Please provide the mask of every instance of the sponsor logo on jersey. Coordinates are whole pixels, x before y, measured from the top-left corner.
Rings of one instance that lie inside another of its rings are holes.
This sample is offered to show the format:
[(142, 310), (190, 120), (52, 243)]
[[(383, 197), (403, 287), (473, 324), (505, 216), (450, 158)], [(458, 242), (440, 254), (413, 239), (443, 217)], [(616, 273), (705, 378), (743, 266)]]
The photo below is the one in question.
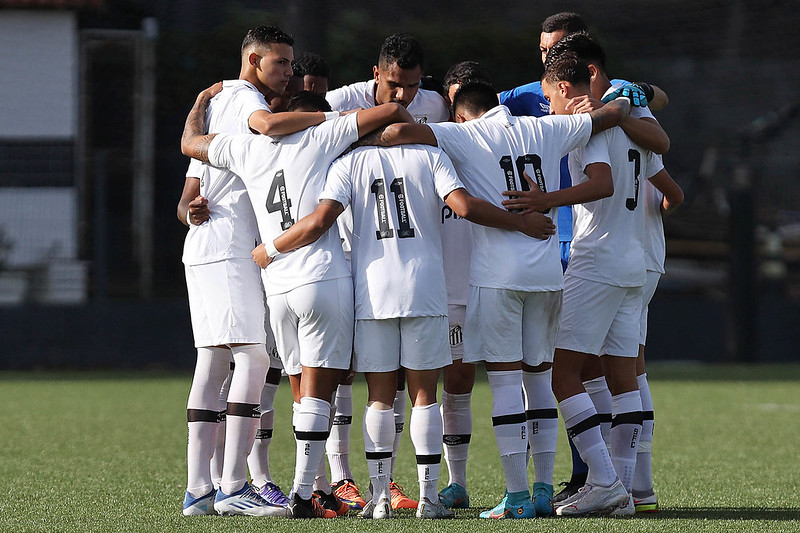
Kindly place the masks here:
[(426, 124), (428, 121), (428, 117), (425, 115), (414, 115), (414, 119), (416, 123), (421, 124)]
[(459, 216), (448, 206), (444, 205), (441, 212), (441, 223), (444, 224), (446, 219), (459, 220), (463, 218)]
[(545, 114), (549, 114), (550, 112), (550, 108), (549, 104), (541, 102), (540, 103), (540, 107), (541, 111)]

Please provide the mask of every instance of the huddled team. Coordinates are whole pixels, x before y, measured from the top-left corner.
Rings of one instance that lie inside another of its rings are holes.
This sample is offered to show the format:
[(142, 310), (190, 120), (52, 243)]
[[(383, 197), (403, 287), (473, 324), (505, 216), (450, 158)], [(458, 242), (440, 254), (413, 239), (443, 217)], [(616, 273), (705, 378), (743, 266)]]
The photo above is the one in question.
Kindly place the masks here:
[[(454, 508), (469, 508), (466, 466), (472, 427), (471, 398), (477, 363), (484, 363), (493, 397), (492, 422), (505, 476), (505, 494), (497, 506), (479, 516), (494, 519), (597, 515), (623, 516), (658, 510), (650, 464), (653, 412), (644, 366), (647, 308), (663, 270), (665, 248), (661, 217), (681, 204), (684, 195), (660, 163), (670, 141), (648, 108), (666, 106), (666, 94), (650, 84), (608, 79), (603, 51), (588, 35), (585, 23), (575, 13), (558, 13), (543, 22), (540, 45), (545, 71), (542, 80), (497, 94), (485, 69), (471, 60), (455, 64), (446, 74), (441, 92), (420, 87), (425, 59), (419, 42), (404, 33), (388, 37), (383, 45), (371, 80), (328, 91), (329, 70), (321, 57), (308, 53), (294, 60), (291, 36), (272, 26), (251, 29), (243, 41), (240, 76), (201, 92), (188, 118), (181, 143), (183, 153), (192, 157), (177, 215), (189, 227), (183, 255), (198, 360), (188, 401), (188, 480), (182, 513), (331, 518), (356, 510), (367, 519), (391, 518), (397, 508), (414, 508), (418, 518), (452, 518)], [(289, 497), (272, 481), (269, 466), (275, 395), (283, 372), (291, 382), (296, 456), (294, 480)], [(362, 428), (371, 487), (363, 496), (354, 480), (349, 460), (354, 372), (363, 372), (369, 390)], [(409, 431), (416, 455), (420, 498), (413, 501), (394, 479), (394, 464), (405, 423), (406, 393), (412, 401)], [(573, 449), (573, 477), (556, 495), (553, 480), (559, 409)], [(438, 490), (442, 449), (451, 479)], [(440, 373), (445, 377), (441, 405), (436, 399)], [(534, 483), (528, 482), (528, 463), (533, 463)]]

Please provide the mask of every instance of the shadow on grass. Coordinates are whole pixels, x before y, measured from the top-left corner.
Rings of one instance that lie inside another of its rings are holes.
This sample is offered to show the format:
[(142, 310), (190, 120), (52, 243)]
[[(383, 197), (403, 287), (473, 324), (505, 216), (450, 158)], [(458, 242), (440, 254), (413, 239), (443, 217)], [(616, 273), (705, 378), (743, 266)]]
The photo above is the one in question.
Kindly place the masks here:
[(757, 520), (780, 521), (795, 521), (800, 520), (800, 508), (765, 508), (761, 509), (753, 508), (721, 507), (677, 507), (661, 509), (658, 513), (647, 514), (641, 513), (636, 515), (636, 518), (671, 519), (701, 519), (724, 520)]

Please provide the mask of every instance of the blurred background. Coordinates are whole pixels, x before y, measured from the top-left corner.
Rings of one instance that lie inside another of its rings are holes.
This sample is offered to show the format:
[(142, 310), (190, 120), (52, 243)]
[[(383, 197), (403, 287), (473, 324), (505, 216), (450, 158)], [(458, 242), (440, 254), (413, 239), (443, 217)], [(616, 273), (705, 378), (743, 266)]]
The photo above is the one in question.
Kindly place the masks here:
[(262, 1), (132, 0), (0, 0), (0, 369), (63, 368), (189, 368), (195, 358), (181, 257), (185, 228), (175, 216), (188, 160), (179, 153), (179, 141), (185, 117), (199, 91), (216, 81), (238, 77), (240, 42), (249, 27), (275, 24), (296, 37), (295, 55), (307, 50), (323, 55), (332, 67), (331, 88), (370, 78), (383, 38), (394, 32), (409, 32), (426, 48), (426, 73), (441, 79), (451, 63), (468, 59), (481, 61), (501, 90), (539, 79), (542, 70), (538, 47), (541, 20), (559, 11), (580, 12), (609, 55), (608, 72), (614, 77), (654, 83), (669, 93), (670, 105), (657, 115), (673, 142), (664, 164), (686, 192), (686, 204), (664, 221), (668, 242), (667, 271), (651, 304), (648, 359), (748, 362), (800, 360), (800, 35), (800, 6), (796, 0), (626, 0), (601, 2), (556, 0), (352, 2), (313, 0)]

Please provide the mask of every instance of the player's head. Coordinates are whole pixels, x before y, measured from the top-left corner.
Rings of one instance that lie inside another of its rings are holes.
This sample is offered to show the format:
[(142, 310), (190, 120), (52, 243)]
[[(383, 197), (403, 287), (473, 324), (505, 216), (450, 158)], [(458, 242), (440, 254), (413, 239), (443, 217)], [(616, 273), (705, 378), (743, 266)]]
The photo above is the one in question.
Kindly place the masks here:
[(302, 77), (304, 84), (304, 90), (324, 95), (328, 90), (330, 75), (330, 70), (329, 66), (323, 57), (315, 53), (305, 52), (295, 59), (292, 64), (295, 75)]
[(321, 111), (326, 112), (331, 111), (331, 107), (323, 95), (318, 94), (308, 91), (301, 91), (291, 98), (287, 107), (287, 111), (297, 111), (316, 112)]
[(268, 101), (269, 108), (274, 113), (286, 111), (289, 102), (295, 95), (304, 90), (304, 82), (303, 77), (299, 76), (295, 72), (290, 79), (283, 93), (276, 95)]
[(452, 110), (453, 97), (462, 85), (470, 81), (482, 81), (487, 83), (491, 83), (488, 73), (485, 68), (475, 61), (462, 61), (451, 66), (445, 75), (444, 80), (444, 97), (448, 105)]
[(422, 48), (418, 41), (409, 35), (405, 34), (395, 34), (388, 37), (382, 45), (377, 64), (373, 69), (375, 84), (375, 100), (376, 104), (395, 102), (407, 107), (415, 96), (419, 88), (424, 66), (424, 56)]
[(478, 118), (491, 109), (499, 105), (497, 94), (497, 90), (489, 82), (478, 80), (464, 82), (454, 96), (453, 105), (453, 113), (456, 122), (461, 123)]
[(539, 47), (541, 54), (543, 64), (550, 48), (559, 40), (568, 35), (575, 33), (587, 33), (589, 29), (579, 14), (569, 12), (560, 12), (549, 17), (543, 21), (541, 30)]
[(294, 41), (293, 37), (274, 26), (259, 26), (248, 31), (242, 43), (241, 53), (242, 57), (242, 67), (240, 78), (249, 81), (255, 85), (258, 90), (268, 97), (283, 93), (292, 75), (293, 45)]
[(556, 56), (548, 56), (542, 81), (542, 90), (545, 97), (550, 103), (550, 114), (569, 114), (565, 109), (568, 102), (574, 97), (589, 94), (591, 77), (588, 64), (574, 53), (566, 52)]
[(592, 92), (596, 98), (600, 98), (607, 85), (607, 76), (605, 72), (605, 66), (606, 58), (605, 53), (600, 45), (585, 34), (578, 33), (572, 34), (558, 41), (551, 49), (545, 62), (545, 71), (549, 62), (554, 61), (560, 56), (566, 53), (573, 54), (580, 59), (586, 62), (590, 71)]

